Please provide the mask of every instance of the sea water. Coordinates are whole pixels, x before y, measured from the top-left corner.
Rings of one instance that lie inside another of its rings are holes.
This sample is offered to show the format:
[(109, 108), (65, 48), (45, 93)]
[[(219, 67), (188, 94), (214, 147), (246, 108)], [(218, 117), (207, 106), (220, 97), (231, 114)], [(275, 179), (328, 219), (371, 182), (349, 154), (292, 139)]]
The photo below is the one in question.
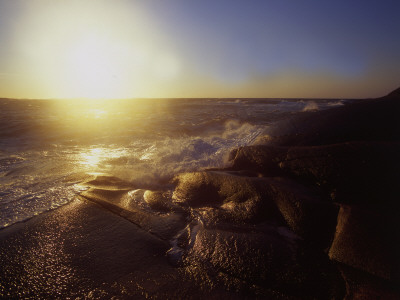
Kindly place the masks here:
[(70, 202), (84, 188), (78, 183), (86, 176), (92, 174), (107, 174), (118, 177), (129, 182), (133, 188), (166, 189), (170, 188), (172, 178), (179, 173), (217, 167), (224, 167), (228, 165), (228, 157), (231, 149), (251, 144), (268, 132), (268, 128), (277, 122), (308, 111), (324, 109), (345, 103), (341, 100), (305, 99), (142, 99), (120, 100), (26, 100), (0, 99), (0, 229)]

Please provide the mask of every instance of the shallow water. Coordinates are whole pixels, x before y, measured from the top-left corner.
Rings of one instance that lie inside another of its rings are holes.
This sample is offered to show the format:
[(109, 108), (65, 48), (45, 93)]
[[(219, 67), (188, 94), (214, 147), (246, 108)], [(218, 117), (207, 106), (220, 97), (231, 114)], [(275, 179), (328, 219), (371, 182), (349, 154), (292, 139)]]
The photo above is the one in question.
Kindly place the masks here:
[(83, 189), (78, 183), (91, 174), (104, 173), (119, 177), (131, 183), (132, 189), (145, 188), (159, 188), (168, 189), (171, 178), (178, 173), (203, 169), (210, 167), (222, 167), (226, 165), (229, 152), (234, 148), (250, 144), (267, 133), (269, 127), (278, 121), (306, 111), (323, 109), (343, 104), (338, 100), (254, 99), (147, 99), (92, 101), (60, 100), (22, 100), (0, 99), (0, 228), (28, 219), (43, 212), (68, 203)]

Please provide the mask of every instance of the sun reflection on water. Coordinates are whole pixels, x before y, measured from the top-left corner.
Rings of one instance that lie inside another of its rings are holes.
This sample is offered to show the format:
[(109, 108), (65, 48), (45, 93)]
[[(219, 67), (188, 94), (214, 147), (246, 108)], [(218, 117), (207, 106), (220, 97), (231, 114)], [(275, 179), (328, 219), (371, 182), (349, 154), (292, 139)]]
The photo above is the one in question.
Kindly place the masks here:
[(88, 116), (94, 119), (100, 119), (105, 117), (106, 116), (108, 112), (106, 110), (100, 109), (92, 109), (88, 110)]
[(116, 162), (124, 161), (122, 158), (126, 157), (127, 153), (127, 149), (123, 148), (113, 148), (97, 147), (95, 148), (90, 148), (82, 151), (79, 155), (78, 161), (80, 165), (82, 165), (94, 168), (105, 167)]
[(83, 165), (91, 166), (93, 167), (98, 166), (99, 162), (100, 162), (103, 150), (102, 148), (92, 148), (94, 149), (89, 149), (89, 151), (87, 152), (82, 152), (80, 155), (80, 159), (81, 157), (80, 163)]

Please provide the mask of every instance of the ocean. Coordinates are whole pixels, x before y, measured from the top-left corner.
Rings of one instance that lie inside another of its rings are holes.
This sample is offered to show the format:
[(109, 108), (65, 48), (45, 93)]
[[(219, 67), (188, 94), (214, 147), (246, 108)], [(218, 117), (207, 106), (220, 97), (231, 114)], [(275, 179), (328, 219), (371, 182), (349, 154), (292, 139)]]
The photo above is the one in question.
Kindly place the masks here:
[(330, 99), (169, 99), (97, 100), (26, 100), (0, 99), (0, 229), (28, 219), (71, 202), (75, 196), (87, 188), (78, 184), (90, 174), (106, 174), (118, 177), (129, 182), (133, 188), (161, 189), (165, 190), (172, 189), (171, 179), (179, 173), (204, 169), (225, 167), (229, 165), (228, 159), (230, 151), (238, 147), (256, 143), (268, 134), (270, 128), (276, 123), (306, 112), (320, 110), (343, 104), (346, 100)]

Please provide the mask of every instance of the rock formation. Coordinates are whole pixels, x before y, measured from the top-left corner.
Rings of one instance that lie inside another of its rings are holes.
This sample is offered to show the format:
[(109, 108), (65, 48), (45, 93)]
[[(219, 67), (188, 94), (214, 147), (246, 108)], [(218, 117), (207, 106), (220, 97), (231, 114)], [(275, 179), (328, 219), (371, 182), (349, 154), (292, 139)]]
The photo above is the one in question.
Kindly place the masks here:
[(175, 187), (173, 191), (126, 190), (123, 182), (117, 190), (97, 187), (104, 184), (100, 179), (87, 183), (93, 187), (81, 195), (105, 206), (169, 243), (171, 247), (167, 254), (168, 259), (199, 287), (198, 293), (203, 296), (215, 294), (278, 299), (362, 299), (374, 297), (395, 298), (399, 296), (400, 241), (398, 212), (400, 207), (397, 184), (400, 178), (400, 128), (399, 124), (400, 98), (399, 89), (380, 99), (358, 100), (340, 107), (318, 112), (304, 112), (301, 116), (279, 123), (270, 133), (264, 144), (238, 148), (231, 153), (231, 167), (220, 170), (209, 170), (177, 175), (173, 182)]

